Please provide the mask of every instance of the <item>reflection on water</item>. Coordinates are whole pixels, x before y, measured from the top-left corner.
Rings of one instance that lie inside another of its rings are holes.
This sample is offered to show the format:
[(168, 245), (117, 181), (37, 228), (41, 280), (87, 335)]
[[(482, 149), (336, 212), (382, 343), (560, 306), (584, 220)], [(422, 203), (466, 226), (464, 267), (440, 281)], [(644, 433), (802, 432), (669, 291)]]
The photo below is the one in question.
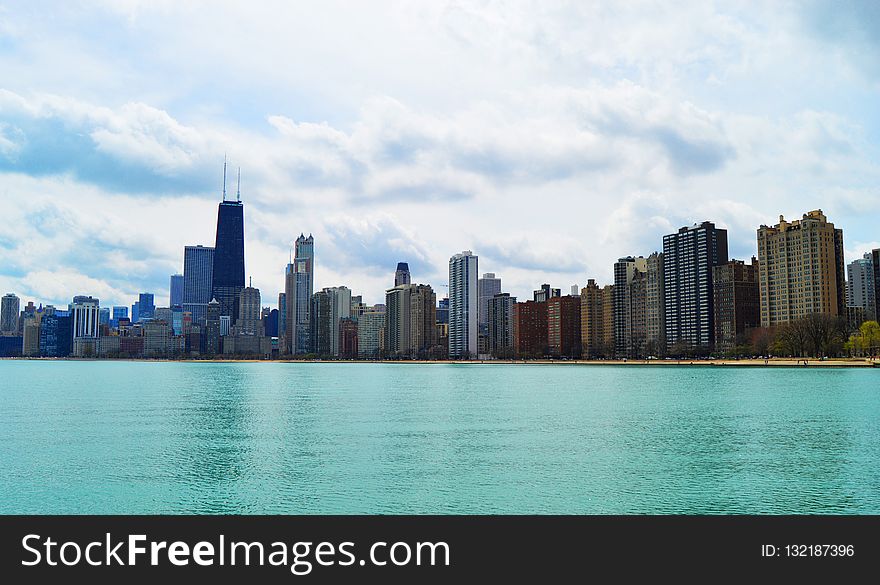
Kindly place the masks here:
[(850, 370), (583, 367), (495, 365), (251, 364), (11, 361), (0, 364), (1, 513), (880, 513), (880, 371)]

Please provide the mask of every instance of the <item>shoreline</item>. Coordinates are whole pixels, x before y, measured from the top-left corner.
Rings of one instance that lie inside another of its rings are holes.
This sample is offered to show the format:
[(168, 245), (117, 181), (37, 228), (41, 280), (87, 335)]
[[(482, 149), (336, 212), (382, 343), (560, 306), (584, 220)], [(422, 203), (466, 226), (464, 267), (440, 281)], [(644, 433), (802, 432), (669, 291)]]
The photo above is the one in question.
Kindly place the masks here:
[(58, 358), (36, 357), (3, 357), (0, 361), (62, 361), (85, 362), (151, 362), (174, 363), (273, 363), (294, 364), (298, 363), (311, 364), (408, 364), (431, 365), (501, 365), (619, 366), (662, 367), (747, 367), (776, 368), (780, 367), (797, 368), (865, 368), (880, 367), (880, 360), (864, 358), (833, 358), (826, 359), (806, 358), (736, 359), (701, 359), (611, 360), (554, 360), (546, 359), (524, 360), (339, 360), (253, 359), (199, 359), (137, 358), (80, 358), (70, 357)]

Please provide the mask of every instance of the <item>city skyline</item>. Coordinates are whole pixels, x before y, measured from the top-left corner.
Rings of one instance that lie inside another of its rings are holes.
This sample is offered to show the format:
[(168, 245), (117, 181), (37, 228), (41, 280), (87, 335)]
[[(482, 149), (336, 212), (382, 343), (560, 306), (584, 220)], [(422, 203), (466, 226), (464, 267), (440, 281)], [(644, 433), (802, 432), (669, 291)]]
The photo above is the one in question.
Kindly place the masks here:
[[(847, 263), (880, 246), (875, 229), (880, 175), (877, 63), (876, 10), (871, 4), (818, 2), (767, 6), (527, 4), (325, 5), (290, 7), (283, 3), (257, 3), (253, 6), (130, 2), (51, 5), (35, 2), (9, 2), (0, 25), (0, 162), (5, 220), (0, 227), (0, 290), (57, 303), (69, 301), (69, 291), (89, 291), (109, 304), (126, 304), (141, 291), (166, 291), (168, 275), (181, 271), (181, 246), (213, 242), (213, 226), (192, 220), (214, 211), (222, 184), (219, 162), (228, 151), (231, 168), (243, 167), (247, 272), (262, 291), (280, 291), (289, 245), (299, 232), (312, 233), (319, 247), (314, 289), (345, 283), (375, 303), (383, 297), (386, 267), (405, 260), (418, 282), (444, 283), (448, 254), (468, 248), (480, 256), (482, 270), (500, 274), (512, 295), (525, 298), (537, 281), (567, 287), (588, 277), (611, 282), (613, 262), (622, 255), (651, 252), (659, 236), (706, 219), (731, 233), (729, 256), (746, 260), (755, 253), (753, 227), (820, 208), (846, 230)], [(279, 55), (298, 56), (291, 67), (273, 67)]]

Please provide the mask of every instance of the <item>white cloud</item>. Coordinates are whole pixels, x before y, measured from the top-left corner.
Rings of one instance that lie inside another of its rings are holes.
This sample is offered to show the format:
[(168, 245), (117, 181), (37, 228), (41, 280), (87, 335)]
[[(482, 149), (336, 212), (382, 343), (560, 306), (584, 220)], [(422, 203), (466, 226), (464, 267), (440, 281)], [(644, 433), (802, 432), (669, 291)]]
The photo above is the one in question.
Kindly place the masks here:
[[(29, 274), (59, 273), (72, 285), (93, 287), (108, 298), (166, 286), (167, 274), (180, 269), (183, 244), (212, 243), (223, 153), (243, 171), (248, 270), (268, 303), (280, 290), (290, 242), (301, 232), (316, 234), (318, 286), (345, 284), (379, 302), (397, 261), (409, 261), (440, 288), (449, 255), (469, 247), (481, 255), (481, 271), (495, 271), (521, 297), (546, 280), (608, 280), (616, 257), (659, 249), (663, 233), (706, 219), (730, 229), (731, 253), (744, 258), (753, 253), (756, 225), (821, 206), (845, 232), (850, 252), (876, 240), (876, 203), (880, 201), (875, 80), (864, 76), (877, 61), (878, 43), (847, 16), (816, 32), (814, 15), (828, 12), (821, 6), (686, 3), (520, 2), (329, 2), (301, 7), (284, 2), (128, 2), (54, 6), (51, 20), (40, 3), (13, 3), (0, 22), (0, 195), (6, 220), (0, 230), (0, 284), (55, 302), (60, 291), (43, 277), (31, 284)], [(838, 30), (856, 31), (851, 38), (834, 38)]]

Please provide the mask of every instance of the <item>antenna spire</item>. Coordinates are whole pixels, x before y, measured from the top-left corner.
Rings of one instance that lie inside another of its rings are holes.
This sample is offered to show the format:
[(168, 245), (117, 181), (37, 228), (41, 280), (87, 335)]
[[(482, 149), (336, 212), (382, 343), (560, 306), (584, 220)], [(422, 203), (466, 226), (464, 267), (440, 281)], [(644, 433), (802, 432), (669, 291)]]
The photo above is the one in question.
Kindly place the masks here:
[(227, 192), (226, 188), (227, 166), (227, 159), (226, 154), (224, 154), (223, 177), (223, 184), (222, 195), (223, 201), (226, 201)]
[(237, 190), (237, 195), (236, 193), (237, 201), (240, 202), (240, 192), (241, 172), (241, 168), (239, 165), (238, 169)]

